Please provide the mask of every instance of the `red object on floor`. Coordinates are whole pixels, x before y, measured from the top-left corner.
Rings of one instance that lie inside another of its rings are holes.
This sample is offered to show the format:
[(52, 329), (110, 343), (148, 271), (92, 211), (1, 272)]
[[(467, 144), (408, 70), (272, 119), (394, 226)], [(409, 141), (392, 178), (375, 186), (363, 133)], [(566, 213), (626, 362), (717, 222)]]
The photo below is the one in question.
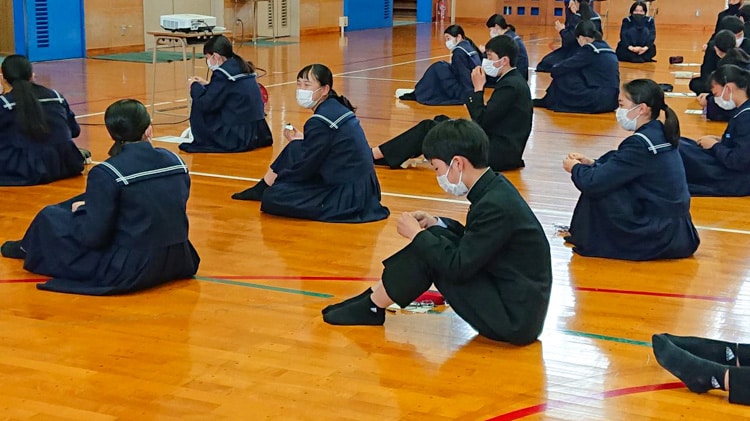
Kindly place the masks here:
[(436, 291), (429, 290), (424, 293), (414, 300), (415, 302), (432, 301), (436, 305), (442, 305), (446, 302), (444, 298), (440, 292)]
[(264, 105), (268, 103), (269, 95), (267, 90), (265, 86), (259, 83), (258, 84)]

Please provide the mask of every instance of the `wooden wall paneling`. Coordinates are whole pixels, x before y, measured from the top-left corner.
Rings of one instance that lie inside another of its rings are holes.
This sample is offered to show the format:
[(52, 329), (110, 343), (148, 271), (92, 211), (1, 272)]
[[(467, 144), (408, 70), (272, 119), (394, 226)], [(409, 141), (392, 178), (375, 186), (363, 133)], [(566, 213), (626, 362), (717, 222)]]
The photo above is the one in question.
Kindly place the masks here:
[(0, 54), (10, 54), (15, 51), (14, 40), (13, 8), (12, 2), (13, 1), (7, 0), (0, 4)]

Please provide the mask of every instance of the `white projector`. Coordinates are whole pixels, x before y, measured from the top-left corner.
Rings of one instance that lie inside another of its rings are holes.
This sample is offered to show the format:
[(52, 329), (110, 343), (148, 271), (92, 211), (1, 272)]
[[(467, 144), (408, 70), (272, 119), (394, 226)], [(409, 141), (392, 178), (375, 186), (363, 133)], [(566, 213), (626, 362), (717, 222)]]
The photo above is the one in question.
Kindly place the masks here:
[(160, 18), (160, 24), (162, 28), (172, 31), (189, 32), (194, 32), (211, 31), (216, 25), (216, 18), (212, 16), (201, 15), (197, 14), (175, 14), (171, 15), (162, 15)]

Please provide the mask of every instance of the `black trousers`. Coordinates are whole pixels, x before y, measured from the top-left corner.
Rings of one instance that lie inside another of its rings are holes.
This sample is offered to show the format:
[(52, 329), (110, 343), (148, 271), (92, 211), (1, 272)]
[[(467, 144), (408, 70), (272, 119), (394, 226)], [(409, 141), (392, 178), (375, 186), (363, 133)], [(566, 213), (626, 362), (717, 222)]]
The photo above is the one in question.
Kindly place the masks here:
[(738, 404), (750, 405), (750, 367), (729, 367), (729, 402)]
[[(491, 280), (484, 280), (481, 276), (469, 283), (456, 283), (442, 276), (427, 264), (414, 250), (410, 244), (383, 262), (384, 268), (381, 279), (389, 297), (401, 307), (405, 307), (430, 288), (433, 283), (458, 315), (482, 335), (490, 339), (522, 345), (533, 342), (536, 333), (524, 334), (512, 333), (512, 322), (502, 310), (504, 307), (501, 299), (497, 297), (497, 293)], [(455, 243), (461, 239), (459, 235), (445, 228), (434, 226), (428, 229), (431, 233), (446, 238)]]
[(388, 166), (393, 169), (401, 168), (402, 163), (411, 158), (415, 158), (422, 155), (422, 144), (425, 137), (430, 130), (438, 124), (435, 120), (428, 119), (422, 121), (408, 130), (383, 144), (379, 146), (380, 149)]

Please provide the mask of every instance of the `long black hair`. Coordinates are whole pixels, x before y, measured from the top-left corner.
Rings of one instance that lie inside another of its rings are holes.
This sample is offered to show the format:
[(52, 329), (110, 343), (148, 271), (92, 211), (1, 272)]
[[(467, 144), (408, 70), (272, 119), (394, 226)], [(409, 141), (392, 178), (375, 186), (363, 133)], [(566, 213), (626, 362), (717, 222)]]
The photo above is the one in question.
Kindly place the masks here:
[(479, 51), (479, 49), (475, 43), (471, 39), (466, 36), (463, 28), (459, 25), (450, 25), (444, 30), (444, 34), (447, 34), (453, 37), (458, 37), (456, 36), (461, 35), (463, 39), (469, 42), (469, 43), (475, 51)]
[(20, 55), (9, 55), (3, 62), (1, 68), (3, 77), (12, 87), (12, 93), (15, 104), (15, 112), (16, 122), (20, 128), (21, 132), (37, 140), (42, 140), (50, 131), (46, 116), (35, 90), (34, 85), (31, 81), (33, 73), (32, 66), (28, 59), (24, 56)]
[(327, 98), (333, 98), (352, 111), (356, 111), (356, 109), (347, 98), (342, 95), (337, 94), (333, 88), (333, 76), (331, 70), (325, 65), (316, 63), (308, 65), (303, 68), (298, 72), (297, 79), (317, 80), (320, 84), (320, 86), (329, 86), (330, 90)]
[(582, 20), (589, 21), (594, 17), (594, 13), (591, 5), (590, 4), (589, 0), (578, 0), (579, 6), (578, 14), (581, 16)]
[(487, 28), (492, 28), (498, 25), (502, 29), (509, 29), (515, 33), (516, 29), (513, 25), (508, 23), (504, 16), (500, 14), (494, 14), (487, 20), (486, 24)]
[(623, 84), (623, 89), (627, 95), (634, 104), (646, 104), (651, 110), (650, 119), (654, 120), (658, 118), (662, 110), (665, 114), (664, 132), (666, 138), (672, 146), (677, 147), (679, 143), (680, 135), (680, 127), (678, 118), (675, 112), (666, 104), (663, 90), (657, 83), (649, 79), (636, 79)]
[(204, 44), (203, 51), (204, 54), (218, 54), (228, 59), (236, 59), (239, 61), (241, 72), (246, 73), (255, 73), (255, 66), (250, 62), (245, 60), (234, 52), (230, 41), (224, 35), (216, 35), (211, 38)]

